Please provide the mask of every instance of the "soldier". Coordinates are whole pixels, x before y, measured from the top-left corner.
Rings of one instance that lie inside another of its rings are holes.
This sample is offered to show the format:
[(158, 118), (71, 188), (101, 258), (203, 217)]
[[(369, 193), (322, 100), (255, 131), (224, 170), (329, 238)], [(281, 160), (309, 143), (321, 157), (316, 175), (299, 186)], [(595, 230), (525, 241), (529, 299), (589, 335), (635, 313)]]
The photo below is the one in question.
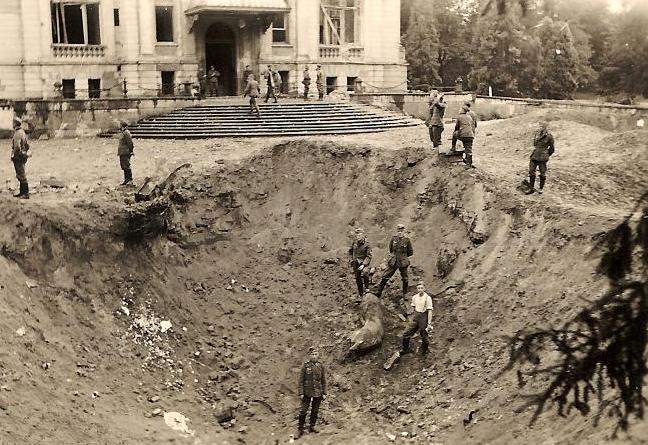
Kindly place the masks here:
[(277, 96), (281, 94), (281, 89), (283, 80), (280, 73), (276, 70), (273, 73), (273, 81), (274, 85), (275, 93)]
[(430, 107), (430, 117), (429, 126), (430, 138), (435, 149), (441, 146), (441, 138), (444, 128), (443, 119), (447, 106), (447, 105), (444, 101), (444, 95), (440, 93), (433, 101)]
[(26, 133), (22, 127), (22, 120), (17, 117), (13, 117), (13, 130), (11, 159), (13, 163), (17, 180), (19, 181), (19, 193), (13, 196), (22, 199), (29, 199), (29, 188), (25, 170), (25, 166), (29, 157), (29, 144)]
[(397, 269), (400, 273), (402, 281), (403, 295), (404, 297), (408, 288), (408, 269), (410, 262), (409, 257), (413, 255), (413, 248), (410, 240), (405, 234), (405, 226), (399, 223), (397, 227), (397, 232), (390, 241), (389, 246), (390, 257), (388, 261), (388, 268), (382, 276), (378, 291), (378, 296), (382, 295), (384, 288), (391, 277), (395, 274)]
[(432, 317), (433, 305), (431, 297), (425, 291), (425, 287), (422, 282), (417, 285), (417, 292), (412, 298), (411, 306), (414, 310), (409, 325), (403, 334), (401, 355), (410, 353), (410, 339), (418, 332), (421, 338), (421, 353), (425, 355), (428, 351), (429, 340), (428, 342), (428, 333), (432, 328)]
[[(467, 114), (473, 119), (473, 133), (476, 134), (476, 129), (478, 120), (477, 117), (476, 113), (471, 110), (472, 102), (470, 101), (465, 101), (464, 106), (468, 108)], [(459, 138), (458, 139), (458, 134), (457, 132), (453, 132), (452, 145), (452, 151), (456, 151), (456, 143)]]
[(118, 147), (118, 155), (120, 159), (120, 166), (123, 171), (124, 177), (124, 182), (120, 185), (131, 185), (133, 181), (131, 167), (131, 157), (135, 155), (133, 151), (134, 147), (131, 134), (127, 127), (128, 123), (122, 120), (120, 123), (121, 134)]
[(473, 120), (468, 113), (470, 108), (464, 105), (462, 108), (457, 120), (455, 128), (456, 136), (462, 142), (464, 149), (464, 159), (463, 161), (467, 168), (474, 168), (472, 152), (475, 128)]
[(242, 86), (244, 91), (247, 86), (247, 84), (249, 80), (249, 76), (252, 75), (253, 75), (253, 71), (251, 69), (249, 65), (245, 65), (245, 67), (243, 73), (243, 79)]
[(540, 170), (540, 180), (538, 193), (542, 194), (546, 179), (547, 163), (555, 151), (553, 135), (549, 132), (546, 122), (542, 121), (534, 135), (533, 141), (534, 149), (530, 156), (529, 171), (530, 190), (529, 195), (535, 191), (536, 168)]
[(275, 103), (277, 103), (277, 98), (275, 93), (274, 74), (273, 70), (271, 65), (268, 65), (266, 73), (264, 74), (267, 82), (267, 91), (265, 100), (266, 104), (271, 96), (273, 98)]
[(257, 103), (257, 99), (260, 94), (260, 88), (259, 84), (255, 79), (253, 74), (248, 75), (248, 81), (244, 93), (244, 97), (249, 96), (250, 98), (250, 114), (256, 113), (258, 118), (260, 116), (260, 110)]
[(217, 71), (213, 65), (211, 65), (208, 74), (209, 89), (210, 91), (208, 94), (215, 96), (218, 96), (218, 88), (220, 73), (221, 72)]
[(309, 350), (309, 357), (304, 364), (301, 370), (299, 380), (299, 394), (301, 398), (301, 406), (299, 414), (298, 427), (296, 438), (302, 437), (304, 429), (307, 412), (310, 406), (311, 410), (309, 428), (309, 433), (318, 433), (315, 427), (321, 402), (326, 398), (327, 389), (326, 380), (326, 371), (323, 365), (319, 361), (319, 354), (316, 348), (312, 347)]
[(349, 249), (350, 261), (356, 280), (359, 296), (362, 297), (369, 286), (369, 271), (368, 269), (371, 262), (371, 248), (364, 234), (361, 229), (356, 229), (355, 239)]
[(204, 99), (207, 93), (207, 77), (204, 72), (202, 68), (199, 68), (198, 72), (199, 90), (199, 97), (201, 100)]
[(326, 92), (325, 87), (325, 77), (320, 64), (318, 64), (316, 70), (316, 84), (320, 101), (322, 101)]
[(303, 95), (304, 100), (308, 100), (308, 96), (310, 87), (311, 79), (308, 66), (307, 65), (304, 69), (303, 74), (303, 78), (302, 83), (304, 86), (304, 97)]

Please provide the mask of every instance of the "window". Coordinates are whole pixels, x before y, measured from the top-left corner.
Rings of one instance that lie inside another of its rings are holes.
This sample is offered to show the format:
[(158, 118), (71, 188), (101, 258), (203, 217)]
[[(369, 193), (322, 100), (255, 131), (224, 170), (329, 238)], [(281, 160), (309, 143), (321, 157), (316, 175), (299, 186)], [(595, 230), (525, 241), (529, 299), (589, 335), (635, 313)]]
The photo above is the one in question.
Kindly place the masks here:
[(156, 34), (157, 42), (174, 42), (173, 23), (173, 7), (169, 6), (156, 6), (155, 10), (156, 20)]
[(89, 98), (94, 99), (92, 98), (96, 99), (100, 98), (101, 94), (101, 80), (99, 79), (88, 79), (88, 92)]
[(75, 79), (63, 79), (62, 82), (62, 90), (63, 98), (68, 99), (74, 99), (76, 95), (75, 83)]
[(288, 43), (287, 28), (287, 15), (277, 15), (272, 23), (273, 43)]
[(51, 5), (52, 33), (52, 40), (54, 44), (68, 44), (101, 45), (99, 3), (95, 2), (65, 2), (62, 0), (52, 0)]
[(327, 94), (328, 94), (337, 89), (337, 77), (326, 77), (326, 90)]
[(347, 91), (355, 91), (355, 83), (357, 79), (358, 78), (354, 76), (354, 77), (349, 76), (348, 78), (347, 76)]
[(174, 95), (175, 87), (175, 71), (161, 71), (162, 89), (162, 95)]
[(337, 45), (358, 43), (359, 39), (359, 0), (321, 0), (320, 23), (320, 44), (329, 45)]
[(113, 10), (114, 26), (116, 27), (120, 26), (120, 22), (119, 9), (115, 8)]
[(289, 71), (278, 71), (282, 81), (280, 89), (280, 93), (284, 94), (288, 94), (289, 92)]

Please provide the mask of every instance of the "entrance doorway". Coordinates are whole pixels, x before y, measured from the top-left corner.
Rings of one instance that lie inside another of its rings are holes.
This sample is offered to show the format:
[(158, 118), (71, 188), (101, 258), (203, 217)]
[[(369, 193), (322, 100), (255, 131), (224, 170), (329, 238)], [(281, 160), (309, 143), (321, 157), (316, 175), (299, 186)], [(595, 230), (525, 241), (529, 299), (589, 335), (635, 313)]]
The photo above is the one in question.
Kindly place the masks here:
[(236, 41), (235, 34), (229, 26), (223, 23), (218, 22), (213, 24), (207, 29), (205, 37), (205, 73), (209, 72), (211, 66), (214, 66), (216, 70), (220, 73), (218, 80), (218, 96), (228, 95), (233, 96), (238, 94), (237, 87), (239, 83), (237, 77), (236, 66)]

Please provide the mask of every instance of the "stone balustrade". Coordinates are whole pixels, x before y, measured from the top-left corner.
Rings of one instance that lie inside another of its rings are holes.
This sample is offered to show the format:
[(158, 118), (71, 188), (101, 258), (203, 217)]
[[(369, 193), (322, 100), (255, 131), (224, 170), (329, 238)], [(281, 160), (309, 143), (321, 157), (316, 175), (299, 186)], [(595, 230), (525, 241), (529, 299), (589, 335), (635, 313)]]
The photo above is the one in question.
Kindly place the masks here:
[(320, 45), (319, 49), (319, 53), (320, 59), (329, 60), (339, 60), (362, 59), (364, 55), (364, 48), (355, 46), (324, 45)]
[(102, 45), (87, 45), (65, 44), (52, 44), (53, 53), (55, 57), (73, 58), (94, 58), (103, 57), (105, 54), (105, 47)]

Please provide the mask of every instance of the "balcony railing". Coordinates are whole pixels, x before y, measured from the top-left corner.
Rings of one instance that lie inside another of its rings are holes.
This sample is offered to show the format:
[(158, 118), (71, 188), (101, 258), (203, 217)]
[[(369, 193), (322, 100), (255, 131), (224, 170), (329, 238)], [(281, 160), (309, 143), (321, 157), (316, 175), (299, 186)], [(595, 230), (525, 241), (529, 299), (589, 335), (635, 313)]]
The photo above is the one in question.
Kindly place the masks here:
[(334, 59), (342, 60), (357, 59), (362, 59), (364, 55), (364, 48), (356, 46), (338, 45), (320, 45), (319, 49), (319, 53), (320, 59), (325, 59), (329, 60)]
[(88, 45), (66, 44), (53, 44), (52, 46), (54, 57), (79, 58), (92, 58), (103, 57), (105, 54), (105, 47), (102, 45)]

